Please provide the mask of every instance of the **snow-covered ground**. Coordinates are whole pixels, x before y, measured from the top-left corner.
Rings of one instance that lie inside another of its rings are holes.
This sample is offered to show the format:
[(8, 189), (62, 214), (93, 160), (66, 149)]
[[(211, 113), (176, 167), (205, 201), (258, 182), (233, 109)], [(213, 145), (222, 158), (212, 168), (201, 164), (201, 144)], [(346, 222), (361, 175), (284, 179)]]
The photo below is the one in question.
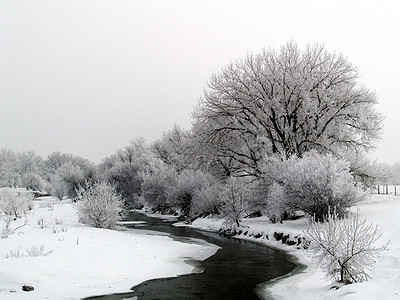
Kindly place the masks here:
[[(58, 202), (54, 205), (46, 205), (52, 199), (36, 201), (34, 210), (29, 213), (27, 224), (5, 239), (0, 239), (0, 299), (77, 299), (87, 296), (129, 291), (132, 286), (149, 279), (189, 273), (196, 270), (184, 261), (189, 258), (203, 260), (217, 252), (217, 247), (203, 242), (188, 244), (175, 241), (165, 235), (149, 235), (142, 231), (115, 231), (92, 228), (79, 224), (73, 204), (66, 202)], [(305, 299), (309, 300), (324, 299), (366, 299), (400, 299), (400, 223), (398, 219), (400, 212), (400, 196), (388, 195), (375, 195), (358, 205), (361, 217), (367, 217), (369, 222), (377, 224), (382, 237), (378, 242), (383, 244), (390, 240), (389, 248), (377, 261), (371, 272), (372, 279), (366, 282), (343, 286), (338, 289), (330, 289), (337, 284), (324, 280), (324, 275), (312, 262), (301, 247), (284, 245), (273, 237), (275, 232), (290, 236), (290, 240), (297, 241), (307, 227), (307, 221), (303, 219), (277, 224), (271, 224), (266, 217), (245, 220), (239, 238), (253, 240), (284, 250), (298, 258), (300, 263), (307, 265), (306, 269), (297, 272), (293, 275), (278, 279), (265, 286), (265, 292), (277, 299)], [(207, 230), (218, 230), (225, 226), (223, 220), (206, 218), (197, 220), (190, 226)], [(20, 288), (24, 285), (34, 286), (35, 290), (31, 292), (23, 292)], [(11, 223), (11, 229), (23, 224), (24, 218)], [(29, 256), (28, 252), (32, 253), (48, 255), (35, 257)], [(0, 221), (0, 230), (4, 226), (4, 216)]]
[[(267, 218), (263, 217), (244, 220), (241, 234), (236, 237), (261, 242), (267, 245), (281, 249), (296, 257), (300, 263), (307, 266), (296, 271), (290, 276), (278, 279), (265, 286), (265, 293), (273, 296), (276, 300), (287, 299), (305, 300), (336, 299), (355, 300), (400, 299), (400, 224), (399, 220), (400, 212), (400, 196), (388, 195), (373, 195), (367, 200), (359, 203), (358, 208), (362, 218), (367, 218), (369, 223), (377, 224), (379, 232), (383, 235), (377, 243), (381, 245), (390, 240), (387, 251), (383, 252), (372, 269), (371, 275), (372, 279), (366, 282), (353, 284), (334, 289), (338, 284), (326, 280), (324, 275), (312, 262), (302, 247), (284, 245), (281, 241), (277, 241), (274, 237), (275, 232), (290, 236), (291, 240), (296, 241), (303, 236), (302, 232), (307, 229), (307, 220), (303, 218), (295, 221), (288, 221), (281, 224), (271, 224)], [(206, 218), (194, 221), (191, 227), (217, 231), (225, 226), (223, 220)]]
[[(218, 250), (216, 246), (200, 241), (191, 244), (175, 241), (166, 235), (150, 235), (138, 230), (126, 231), (116, 231), (92, 228), (79, 224), (73, 204), (64, 201), (51, 205), (47, 205), (53, 199), (47, 198), (40, 201), (35, 201), (35, 209), (29, 212), (27, 219), (27, 224), (8, 237), (0, 240), (0, 299), (77, 299), (88, 296), (124, 292), (129, 292), (131, 287), (149, 279), (175, 276), (196, 271), (194, 267), (184, 261), (190, 259), (203, 260), (214, 254)], [(19, 219), (11, 223), (11, 228), (24, 224), (24, 219)], [(20, 290), (24, 284), (34, 287), (34, 291), (26, 292)], [(4, 216), (0, 221), (0, 230), (4, 227)]]

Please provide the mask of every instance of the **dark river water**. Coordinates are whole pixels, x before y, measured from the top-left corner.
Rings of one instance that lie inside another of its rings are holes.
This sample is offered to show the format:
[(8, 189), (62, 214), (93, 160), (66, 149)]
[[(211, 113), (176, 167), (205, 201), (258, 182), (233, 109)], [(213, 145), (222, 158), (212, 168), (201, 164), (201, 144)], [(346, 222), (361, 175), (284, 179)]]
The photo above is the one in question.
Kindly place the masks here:
[(262, 299), (259, 285), (272, 279), (286, 274), (292, 271), (296, 265), (288, 261), (285, 254), (262, 245), (237, 239), (217, 233), (207, 232), (185, 227), (176, 227), (171, 224), (175, 222), (155, 218), (151, 218), (136, 212), (131, 212), (125, 220), (134, 221), (144, 221), (146, 224), (126, 225), (126, 227), (131, 228), (155, 231), (170, 234), (172, 238), (188, 243), (192, 242), (189, 238), (201, 239), (221, 247), (215, 255), (202, 262), (194, 262), (204, 272), (171, 278), (150, 280), (134, 287), (132, 293), (108, 295), (99, 297), (93, 297), (93, 299), (127, 299), (154, 300), (158, 299), (169, 300), (196, 300), (200, 299), (219, 300), (227, 300)]

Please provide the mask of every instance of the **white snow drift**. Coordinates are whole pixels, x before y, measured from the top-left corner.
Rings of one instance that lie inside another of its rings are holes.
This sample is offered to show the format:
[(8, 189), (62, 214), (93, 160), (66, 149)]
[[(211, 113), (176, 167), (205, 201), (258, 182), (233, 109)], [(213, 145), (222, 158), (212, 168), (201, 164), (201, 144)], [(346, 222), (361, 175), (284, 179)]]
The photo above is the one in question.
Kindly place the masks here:
[[(73, 204), (64, 201), (53, 204), (48, 204), (52, 197), (41, 201), (35, 201), (35, 208), (27, 214), (27, 224), (8, 237), (0, 240), (0, 299), (78, 299), (83, 297), (120, 292), (129, 292), (131, 287), (149, 279), (174, 276), (194, 272), (194, 267), (184, 262), (189, 259), (203, 260), (214, 254), (219, 248), (215, 246), (202, 241), (191, 244), (175, 241), (166, 235), (149, 235), (145, 232), (136, 230), (120, 231), (92, 228), (79, 224), (77, 215)], [(14, 228), (24, 223), (24, 218), (12, 222), (10, 227)], [(28, 292), (21, 291), (24, 284), (34, 287), (34, 291)], [(3, 228), (5, 216), (0, 221), (0, 228)]]
[[(387, 250), (381, 253), (370, 273), (372, 278), (368, 281), (342, 286), (334, 282), (325, 279), (325, 274), (316, 267), (304, 249), (299, 249), (296, 245), (288, 246), (274, 239), (274, 231), (293, 237), (301, 237), (307, 228), (307, 219), (303, 218), (293, 221), (285, 221), (281, 224), (272, 224), (267, 217), (245, 219), (242, 223), (242, 230), (248, 232), (247, 236), (242, 235), (238, 237), (249, 240), (255, 240), (254, 235), (263, 236), (256, 240), (269, 246), (283, 250), (296, 257), (300, 263), (306, 265), (305, 269), (272, 281), (264, 286), (265, 295), (271, 296), (277, 300), (331, 300), (338, 299), (351, 300), (400, 299), (400, 223), (398, 219), (400, 212), (400, 196), (388, 195), (372, 195), (369, 199), (361, 202), (353, 210), (359, 209), (360, 217), (367, 218), (367, 222), (378, 225), (378, 232), (383, 235), (377, 242), (377, 246), (386, 244), (390, 240)], [(225, 226), (223, 219), (204, 218), (194, 221), (191, 227), (207, 230), (217, 231)]]

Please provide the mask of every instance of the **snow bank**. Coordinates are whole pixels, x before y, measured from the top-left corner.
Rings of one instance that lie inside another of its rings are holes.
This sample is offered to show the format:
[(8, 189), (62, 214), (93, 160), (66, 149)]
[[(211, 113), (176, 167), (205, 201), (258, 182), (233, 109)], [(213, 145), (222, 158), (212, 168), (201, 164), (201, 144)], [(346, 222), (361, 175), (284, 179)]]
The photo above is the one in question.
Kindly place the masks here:
[[(297, 258), (298, 263), (306, 265), (306, 268), (300, 267), (291, 274), (275, 280), (264, 285), (265, 296), (272, 297), (277, 300), (291, 299), (302, 300), (326, 300), (341, 299), (350, 300), (361, 299), (365, 300), (380, 299), (400, 299), (400, 224), (398, 220), (400, 213), (400, 196), (386, 195), (372, 195), (369, 199), (360, 203), (354, 210), (359, 209), (360, 216), (368, 219), (368, 223), (378, 224), (378, 229), (382, 236), (378, 243), (383, 244), (390, 240), (388, 248), (377, 261), (370, 274), (372, 278), (368, 281), (339, 287), (337, 283), (326, 281), (325, 276), (312, 262), (306, 253), (301, 244), (289, 246), (275, 239), (274, 232), (288, 236), (290, 240), (295, 241), (303, 236), (302, 232), (307, 229), (307, 220), (303, 218), (295, 221), (287, 221), (282, 224), (273, 224), (265, 217), (244, 220), (242, 228), (238, 229), (236, 233), (241, 233), (235, 237), (263, 243), (268, 246), (283, 250)], [(206, 230), (218, 231), (226, 226), (223, 219), (204, 218), (195, 221), (189, 226)], [(178, 226), (185, 226), (181, 222)]]
[[(27, 224), (5, 239), (0, 239), (0, 299), (77, 299), (88, 296), (124, 292), (129, 292), (131, 287), (149, 279), (175, 276), (195, 272), (196, 268), (184, 262), (189, 259), (203, 260), (216, 253), (219, 247), (203, 242), (196, 242), (189, 244), (176, 241), (164, 235), (150, 235), (138, 230), (116, 231), (92, 228), (79, 224), (73, 204), (66, 202), (59, 202), (47, 205), (51, 198), (40, 201), (35, 201), (35, 209), (29, 213)], [(34, 292), (24, 292), (20, 289), (24, 285), (34, 286)], [(15, 228), (18, 224), (23, 224), (23, 220), (17, 220), (10, 227)], [(0, 230), (4, 225), (4, 217), (0, 222)], [(36, 257), (29, 256), (27, 252), (40, 255)]]

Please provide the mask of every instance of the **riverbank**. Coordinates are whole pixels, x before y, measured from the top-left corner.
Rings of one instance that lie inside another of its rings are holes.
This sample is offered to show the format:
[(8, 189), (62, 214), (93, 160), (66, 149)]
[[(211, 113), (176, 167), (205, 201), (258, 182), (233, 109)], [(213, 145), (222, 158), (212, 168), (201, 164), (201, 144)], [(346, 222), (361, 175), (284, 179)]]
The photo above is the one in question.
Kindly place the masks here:
[[(324, 275), (314, 264), (304, 248), (303, 231), (307, 229), (307, 220), (304, 218), (293, 221), (286, 221), (281, 224), (272, 224), (267, 217), (263, 217), (244, 220), (242, 226), (231, 232), (235, 237), (262, 243), (267, 246), (279, 249), (296, 258), (298, 263), (308, 267), (296, 269), (293, 273), (260, 286), (258, 290), (262, 290), (266, 297), (272, 297), (277, 300), (295, 299), (300, 300), (315, 300), (323, 299), (327, 300), (340, 299), (352, 300), (357, 299), (369, 300), (376, 299), (400, 299), (400, 238), (400, 224), (397, 219), (400, 214), (400, 197), (391, 195), (373, 195), (368, 199), (358, 204), (358, 209), (362, 218), (367, 218), (369, 223), (373, 223), (378, 226), (378, 231), (383, 235), (377, 243), (384, 244), (390, 239), (389, 249), (383, 253), (371, 270), (371, 279), (366, 282), (339, 287), (337, 283), (325, 280)], [(194, 221), (190, 226), (179, 222), (176, 226), (188, 226), (204, 230), (215, 231), (225, 231), (229, 228), (223, 219), (205, 218)]]
[[(34, 201), (35, 208), (27, 214), (26, 224), (6, 238), (0, 240), (0, 299), (77, 299), (90, 296), (116, 293), (129, 292), (131, 287), (150, 279), (168, 277), (173, 277), (194, 272), (197, 268), (184, 262), (191, 259), (198, 260), (203, 260), (215, 254), (218, 248), (208, 243), (184, 243), (174, 240), (166, 235), (150, 235), (138, 230), (120, 231), (93, 228), (80, 224), (73, 204), (68, 201), (56, 201), (51, 198), (43, 198), (39, 201)], [(11, 222), (12, 229), (24, 224), (25, 218)], [(21, 290), (23, 286), (33, 287), (34, 291), (26, 292)], [(0, 229), (4, 227), (5, 217), (1, 217), (0, 222)]]

